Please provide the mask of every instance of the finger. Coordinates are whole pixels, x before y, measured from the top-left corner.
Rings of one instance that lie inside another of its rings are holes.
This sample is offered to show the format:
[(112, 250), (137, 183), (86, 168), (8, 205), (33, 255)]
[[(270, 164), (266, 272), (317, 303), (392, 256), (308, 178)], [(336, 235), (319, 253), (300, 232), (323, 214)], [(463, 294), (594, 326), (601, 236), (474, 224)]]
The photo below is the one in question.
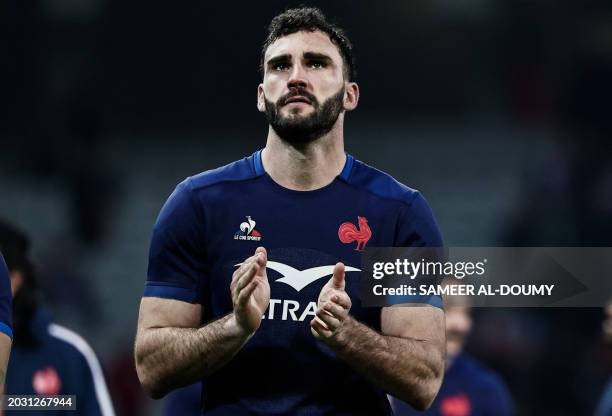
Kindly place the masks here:
[(239, 266), (237, 270), (234, 273), (232, 279), (237, 279), (247, 270), (251, 263), (252, 263), (256, 260), (256, 256), (254, 255), (247, 258), (241, 263), (240, 263), (235, 266)]
[(248, 263), (245, 262), (241, 263), (239, 268), (233, 273), (232, 278), (230, 285), (230, 288), (233, 294), (233, 292), (237, 283), (243, 275), (245, 271), (247, 268), (247, 264)]
[(326, 325), (329, 330), (333, 332), (334, 331), (340, 326), (340, 321), (336, 317), (332, 315), (328, 312), (323, 309), (317, 310), (316, 317), (319, 319)]
[(323, 338), (311, 325), (311, 334), (316, 338), (314, 339), (322, 340)]
[(255, 251), (255, 254), (262, 253), (264, 257), (264, 259), (267, 259), (267, 251), (263, 246), (259, 246)]
[(260, 273), (263, 277), (266, 273), (265, 274), (266, 269), (267, 259), (265, 251), (258, 251), (255, 255), (255, 263), (259, 265), (260, 267)]
[(256, 279), (254, 279), (242, 290), (240, 292), (237, 299), (237, 304), (242, 306), (243, 305), (247, 302), (254, 291), (257, 287), (260, 281)]
[(343, 308), (346, 309), (350, 309), (352, 305), (352, 303), (349, 296), (345, 292), (341, 294), (336, 294), (331, 297), (332, 302), (339, 305)]
[(236, 283), (234, 290), (234, 294), (237, 295), (252, 281), (256, 274), (259, 268), (258, 264), (253, 263), (250, 269), (247, 270), (239, 279)]
[(326, 327), (324, 323), (322, 323), (319, 319), (315, 317), (311, 322), (311, 328), (315, 330), (320, 336), (324, 338), (328, 338), (332, 336), (332, 332)]
[(331, 314), (337, 318), (344, 317), (347, 311), (347, 310), (339, 304), (331, 302), (327, 302), (323, 307), (323, 310)]
[(311, 324), (314, 320), (314, 322), (319, 324), (321, 328), (327, 331), (329, 331), (331, 332), (329, 327), (319, 318), (316, 315), (311, 322)]
[(340, 262), (335, 265), (332, 278), (332, 285), (334, 288), (344, 290), (345, 286), (345, 267), (343, 263)]
[(241, 291), (252, 279), (256, 274), (259, 269), (259, 267), (256, 263), (252, 263), (249, 269), (245, 270), (244, 274), (240, 277), (238, 281), (237, 280), (236, 289), (237, 291)]

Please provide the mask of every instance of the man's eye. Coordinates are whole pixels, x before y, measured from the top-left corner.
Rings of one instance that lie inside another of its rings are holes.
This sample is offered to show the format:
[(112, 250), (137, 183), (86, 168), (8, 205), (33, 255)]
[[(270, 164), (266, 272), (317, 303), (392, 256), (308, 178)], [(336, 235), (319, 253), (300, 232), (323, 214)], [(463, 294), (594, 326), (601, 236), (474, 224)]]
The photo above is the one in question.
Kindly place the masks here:
[(286, 63), (278, 63), (273, 65), (273, 69), (277, 71), (284, 71), (290, 68), (290, 65)]
[(314, 69), (321, 69), (325, 67), (325, 64), (321, 61), (311, 61), (309, 64), (310, 67)]

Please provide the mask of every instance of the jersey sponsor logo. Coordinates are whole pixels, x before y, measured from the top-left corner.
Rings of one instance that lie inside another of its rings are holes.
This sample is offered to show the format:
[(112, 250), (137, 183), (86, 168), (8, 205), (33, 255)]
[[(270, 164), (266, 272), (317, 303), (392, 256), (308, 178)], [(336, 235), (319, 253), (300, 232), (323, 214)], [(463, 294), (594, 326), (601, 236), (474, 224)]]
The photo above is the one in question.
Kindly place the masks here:
[(350, 222), (345, 222), (341, 224), (338, 230), (338, 236), (341, 242), (345, 244), (349, 244), (356, 241), (357, 242), (356, 251), (363, 251), (367, 243), (370, 239), (372, 235), (372, 232), (368, 224), (368, 220), (362, 216), (358, 216), (358, 227)]
[(262, 237), (260, 232), (255, 229), (256, 222), (250, 216), (246, 216), (247, 221), (241, 223), (238, 231), (234, 235), (234, 239), (237, 240), (256, 241), (260, 241)]
[(471, 404), (468, 398), (465, 394), (457, 394), (459, 395), (449, 396), (444, 398), (441, 403), (440, 408), (440, 413), (444, 416), (469, 416), (472, 411)]
[(34, 373), (32, 381), (32, 385), (35, 392), (40, 395), (55, 395), (59, 393), (61, 388), (61, 380), (56, 370), (52, 367), (46, 367), (45, 369), (39, 370)]
[[(334, 265), (319, 266), (303, 270), (299, 270), (283, 263), (272, 261), (267, 261), (266, 267), (275, 271), (283, 276), (275, 281), (289, 285), (298, 292), (310, 284), (322, 278), (333, 274)], [(345, 272), (360, 271), (362, 270), (349, 266), (345, 266)], [(242, 263), (234, 265), (238, 268)]]
[[(266, 267), (279, 273), (283, 276), (274, 282), (287, 284), (299, 292), (307, 286), (315, 281), (333, 274), (334, 265), (319, 266), (302, 270), (299, 270), (283, 263), (268, 260)], [(299, 302), (295, 300), (281, 299), (270, 299), (270, 303), (266, 311), (263, 316), (263, 319), (276, 319), (298, 321), (303, 321), (309, 316), (315, 317), (317, 306), (316, 301), (310, 301), (303, 309)], [(345, 272), (361, 271), (360, 269), (349, 266), (345, 266)], [(240, 263), (235, 266), (240, 266)]]
[[(281, 274), (283, 276), (275, 281), (289, 285), (297, 291), (301, 291), (303, 288), (317, 280), (333, 274), (334, 265), (319, 266), (299, 271), (300, 270), (279, 262), (269, 261), (267, 263), (267, 267)], [(345, 272), (360, 271), (362, 270), (353, 267), (345, 266)]]
[(298, 321), (302, 322), (309, 316), (316, 317), (317, 303), (314, 301), (309, 302), (302, 311), (300, 302), (294, 300), (280, 299), (271, 299), (268, 308), (261, 318), (271, 320), (276, 319)]

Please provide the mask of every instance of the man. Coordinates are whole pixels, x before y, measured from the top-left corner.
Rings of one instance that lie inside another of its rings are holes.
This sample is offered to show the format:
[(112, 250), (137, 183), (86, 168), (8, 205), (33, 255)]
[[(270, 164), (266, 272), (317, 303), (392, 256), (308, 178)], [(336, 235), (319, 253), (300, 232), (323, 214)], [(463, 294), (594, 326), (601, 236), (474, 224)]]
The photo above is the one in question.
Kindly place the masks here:
[[(6, 383), (6, 393), (12, 395), (76, 395), (76, 410), (68, 413), (75, 415), (92, 415), (113, 416), (114, 412), (99, 363), (92, 349), (79, 335), (68, 329), (52, 322), (47, 311), (40, 305), (37, 281), (29, 255), (30, 245), (29, 238), (22, 232), (8, 223), (0, 221), (0, 249), (4, 253), (8, 266), (14, 306), (14, 342), (11, 359), (8, 367)], [(66, 414), (65, 410), (44, 411), (47, 416)], [(38, 414), (39, 411), (19, 411), (20, 415)]]
[(417, 412), (407, 404), (397, 399), (392, 399), (392, 405), (396, 416), (426, 415), (437, 416), (509, 416), (513, 414), (513, 403), (507, 388), (501, 378), (495, 373), (485, 368), (462, 350), (472, 327), (471, 307), (467, 303), (467, 297), (453, 297), (445, 301), (446, 313), (446, 335), (447, 369), (444, 380), (439, 393), (432, 405), (426, 412)]
[(12, 303), (11, 288), (8, 274), (8, 270), (4, 258), (0, 252), (0, 397), (4, 391), (4, 388), (6, 375), (6, 371), (10, 354), (13, 334), (12, 329)]
[(355, 82), (351, 43), (339, 28), (328, 23), (318, 8), (291, 9), (273, 18), (262, 52), (263, 81), (257, 88), (257, 108), (267, 116), (269, 127), (265, 148), (244, 159), (189, 178), (179, 184), (163, 208), (154, 227), (145, 292), (141, 304), (135, 348), (136, 368), (145, 391), (157, 399), (174, 389), (203, 380), (203, 412), (207, 415), (286, 414), (387, 415), (392, 413), (385, 392), (390, 392), (420, 408), (427, 408), (437, 393), (444, 372), (444, 316), (439, 299), (427, 300), (436, 306), (364, 308), (359, 297), (359, 271), (362, 250), (368, 246), (442, 246), (440, 233), (425, 199), (417, 192), (344, 153), (343, 128), (345, 114), (358, 106), (359, 88)]

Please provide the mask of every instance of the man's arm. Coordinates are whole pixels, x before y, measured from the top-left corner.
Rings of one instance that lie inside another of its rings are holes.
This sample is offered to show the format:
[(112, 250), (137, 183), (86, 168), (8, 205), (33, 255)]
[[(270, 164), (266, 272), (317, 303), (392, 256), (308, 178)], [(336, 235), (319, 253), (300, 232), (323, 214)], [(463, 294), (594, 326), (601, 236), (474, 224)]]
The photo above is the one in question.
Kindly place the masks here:
[(445, 347), (444, 313), (438, 308), (426, 306), (396, 306), (383, 308), (381, 312), (381, 334), (357, 321), (348, 315), (351, 305), (350, 299), (344, 290), (344, 266), (339, 262), (329, 283), (323, 289), (319, 298), (319, 306), (316, 317), (311, 323), (314, 335), (329, 345), (346, 362), (387, 392), (409, 403), (419, 410), (424, 410), (431, 405), (441, 385), (444, 373)]
[(237, 352), (248, 339), (248, 334), (241, 330), (236, 323), (233, 313), (199, 328), (201, 306), (180, 301), (147, 297), (141, 300), (140, 313), (135, 349), (136, 366), (139, 378), (146, 392), (155, 399), (161, 398), (171, 390), (193, 383), (210, 374), (227, 362)]
[(11, 351), (12, 341), (10, 337), (4, 333), (0, 332), (0, 395), (4, 394), (5, 388), (6, 370), (7, 370), (10, 353)]
[(151, 397), (159, 399), (173, 389), (191, 384), (213, 373), (229, 361), (244, 345), (260, 325), (261, 318), (269, 302), (269, 286), (265, 272), (266, 254), (264, 248), (258, 248), (255, 255), (246, 260), (234, 274), (230, 288), (234, 307), (233, 312), (200, 328), (201, 305), (174, 300), (145, 297), (141, 302), (135, 348), (135, 357), (137, 373), (144, 388)]

